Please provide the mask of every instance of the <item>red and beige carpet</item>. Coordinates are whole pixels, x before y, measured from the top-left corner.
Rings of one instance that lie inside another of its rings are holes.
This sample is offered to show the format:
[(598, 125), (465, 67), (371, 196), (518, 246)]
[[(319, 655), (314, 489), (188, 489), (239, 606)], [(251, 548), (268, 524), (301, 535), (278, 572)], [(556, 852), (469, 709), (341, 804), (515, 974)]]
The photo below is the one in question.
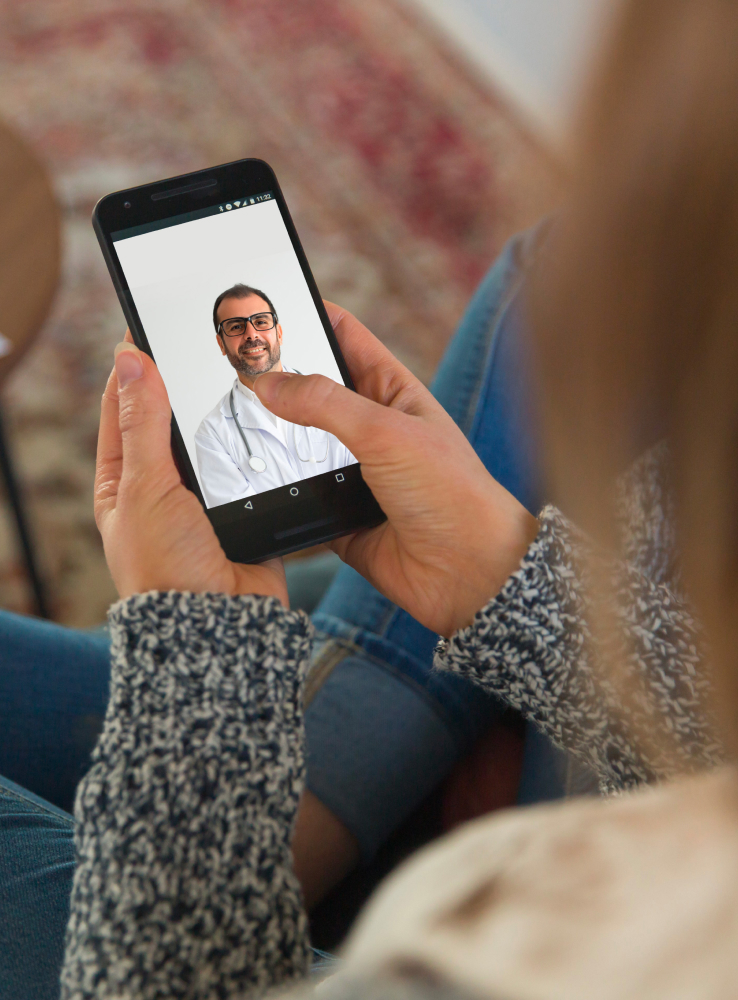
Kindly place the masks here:
[[(88, 220), (95, 201), (110, 190), (246, 156), (262, 156), (276, 167), (323, 294), (351, 309), (423, 379), (429, 379), (468, 297), (508, 235), (533, 221), (556, 198), (557, 170), (544, 149), (525, 131), (515, 113), (465, 67), (411, 7), (392, 0), (17, 0), (0, 0), (0, 114), (28, 138), (49, 168), (65, 214), (65, 263), (61, 287), (47, 325), (7, 386), (4, 402), (57, 619), (86, 626), (100, 622), (114, 596), (93, 518), (91, 490), (99, 399), (124, 323)], [(0, 519), (0, 606), (21, 610), (30, 607), (7, 518)]]

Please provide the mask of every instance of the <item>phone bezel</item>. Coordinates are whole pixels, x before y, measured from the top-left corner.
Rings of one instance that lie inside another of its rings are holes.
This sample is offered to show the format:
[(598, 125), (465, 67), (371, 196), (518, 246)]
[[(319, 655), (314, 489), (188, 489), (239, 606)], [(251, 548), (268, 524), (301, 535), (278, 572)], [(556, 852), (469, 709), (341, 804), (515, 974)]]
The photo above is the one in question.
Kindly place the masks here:
[[(184, 482), (201, 502), (228, 557), (238, 562), (255, 562), (310, 547), (382, 522), (386, 517), (360, 474), (360, 466), (350, 466), (343, 470), (343, 481), (337, 481), (338, 470), (211, 509), (207, 508), (174, 414), (172, 418), (173, 451)], [(93, 225), (135, 344), (153, 358), (154, 356), (117, 256), (111, 234), (133, 227), (157, 222), (199, 209), (210, 209), (223, 203), (272, 191), (340, 371), (348, 388), (355, 389), (274, 171), (262, 160), (249, 158), (111, 193), (100, 200), (93, 211)], [(244, 507), (238, 517), (239, 504)], [(179, 188), (187, 189), (172, 195)]]

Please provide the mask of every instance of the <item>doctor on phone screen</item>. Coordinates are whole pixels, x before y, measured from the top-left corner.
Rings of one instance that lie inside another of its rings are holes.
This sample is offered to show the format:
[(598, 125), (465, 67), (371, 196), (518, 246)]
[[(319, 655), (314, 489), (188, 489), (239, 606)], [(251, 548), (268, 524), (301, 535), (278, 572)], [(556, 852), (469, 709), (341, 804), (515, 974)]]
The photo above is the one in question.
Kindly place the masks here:
[(214, 304), (213, 317), (218, 348), (237, 373), (233, 386), (202, 421), (195, 435), (196, 452), (203, 493), (208, 507), (214, 507), (293, 483), (355, 463), (356, 459), (336, 437), (324, 431), (287, 422), (268, 411), (253, 392), (254, 381), (261, 374), (271, 371), (295, 372), (280, 360), (283, 334), (274, 305), (264, 292), (244, 284), (236, 284), (219, 295)]

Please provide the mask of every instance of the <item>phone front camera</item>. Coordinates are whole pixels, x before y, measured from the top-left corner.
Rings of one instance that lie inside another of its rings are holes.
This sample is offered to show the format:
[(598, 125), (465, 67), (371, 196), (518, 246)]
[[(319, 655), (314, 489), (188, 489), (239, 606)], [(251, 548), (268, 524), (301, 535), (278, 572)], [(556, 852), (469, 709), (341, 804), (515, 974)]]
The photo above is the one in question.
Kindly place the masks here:
[(131, 207), (131, 203), (127, 201), (125, 202), (124, 203), (124, 208), (126, 209), (130, 209)]

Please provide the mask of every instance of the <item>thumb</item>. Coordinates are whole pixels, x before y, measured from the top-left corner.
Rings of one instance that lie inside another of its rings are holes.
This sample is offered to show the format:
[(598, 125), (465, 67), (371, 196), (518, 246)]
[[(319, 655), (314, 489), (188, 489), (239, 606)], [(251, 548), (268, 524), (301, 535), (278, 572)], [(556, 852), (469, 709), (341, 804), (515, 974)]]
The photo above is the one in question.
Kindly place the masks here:
[(117, 345), (115, 351), (115, 370), (118, 384), (119, 424), (121, 434), (123, 463), (122, 478), (159, 477), (170, 468), (177, 473), (171, 453), (171, 411), (165, 387), (154, 361), (132, 344), (125, 342)]
[(360, 462), (369, 461), (377, 451), (386, 447), (386, 434), (398, 432), (397, 424), (405, 415), (370, 400), (324, 376), (315, 374), (306, 376), (288, 373), (264, 373), (254, 382), (254, 392), (271, 412), (290, 422), (305, 426), (312, 426), (329, 432), (339, 439)]

